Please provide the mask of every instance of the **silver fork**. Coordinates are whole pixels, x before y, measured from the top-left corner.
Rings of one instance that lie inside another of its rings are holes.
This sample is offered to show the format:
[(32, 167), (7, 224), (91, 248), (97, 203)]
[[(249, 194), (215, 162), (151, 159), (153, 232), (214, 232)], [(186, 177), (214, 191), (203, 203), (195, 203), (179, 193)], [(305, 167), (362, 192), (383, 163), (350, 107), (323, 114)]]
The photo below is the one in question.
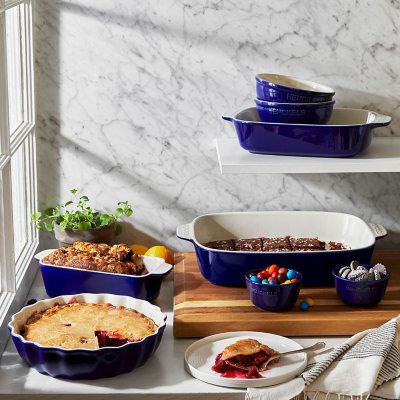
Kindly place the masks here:
[(272, 356), (262, 364), (259, 368), (260, 372), (261, 371), (265, 370), (268, 364), (273, 360), (281, 357), (298, 353), (313, 351), (321, 349), (325, 347), (325, 342), (318, 342), (313, 345), (309, 347), (282, 353)]

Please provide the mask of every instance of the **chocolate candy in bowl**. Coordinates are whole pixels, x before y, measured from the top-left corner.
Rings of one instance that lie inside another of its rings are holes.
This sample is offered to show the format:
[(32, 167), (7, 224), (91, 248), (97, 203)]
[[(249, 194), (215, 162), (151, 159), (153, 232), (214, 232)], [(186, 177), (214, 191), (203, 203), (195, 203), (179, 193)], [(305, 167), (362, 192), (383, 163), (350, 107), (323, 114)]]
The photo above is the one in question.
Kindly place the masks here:
[[(17, 313), (13, 315), (8, 327), (11, 333), (11, 337), (21, 357), (31, 366), (41, 373), (55, 377), (69, 379), (95, 379), (109, 377), (128, 372), (144, 364), (151, 357), (158, 347), (162, 338), (166, 325), (166, 315), (161, 312), (160, 308), (146, 301), (130, 297), (107, 294), (91, 294), (86, 293), (75, 295), (63, 296), (39, 301), (32, 305), (26, 306)], [(22, 334), (27, 322), (35, 313), (39, 314), (55, 306), (67, 304), (71, 302), (98, 304), (111, 304), (116, 307), (121, 306), (133, 309), (152, 320), (157, 326), (154, 332), (137, 341), (130, 342), (114, 347), (108, 345), (96, 349), (88, 348), (66, 348), (51, 346), (45, 346), (33, 341), (26, 340)]]
[(315, 103), (286, 103), (272, 102), (256, 99), (255, 98), (256, 108), (262, 122), (268, 122), (301, 124), (325, 124), (329, 119), (332, 113), (334, 101)]
[[(294, 305), (298, 297), (302, 282), (302, 274), (292, 269), (280, 268), (275, 263), (263, 270), (258, 269), (251, 271), (245, 275), (246, 284), (251, 301), (255, 306), (268, 311), (279, 311), (288, 309)], [(270, 269), (276, 267), (276, 272), (267, 273)]]
[(315, 103), (331, 101), (335, 93), (333, 89), (327, 86), (317, 83), (286, 75), (272, 74), (259, 74), (255, 76), (256, 82), (256, 90), (258, 99), (268, 101), (288, 103)]
[(382, 264), (360, 264), (354, 261), (347, 265), (335, 268), (331, 271), (335, 279), (335, 285), (338, 296), (348, 305), (355, 306), (366, 307), (376, 305), (381, 301), (385, 294), (388, 282), (390, 278), (390, 274)]

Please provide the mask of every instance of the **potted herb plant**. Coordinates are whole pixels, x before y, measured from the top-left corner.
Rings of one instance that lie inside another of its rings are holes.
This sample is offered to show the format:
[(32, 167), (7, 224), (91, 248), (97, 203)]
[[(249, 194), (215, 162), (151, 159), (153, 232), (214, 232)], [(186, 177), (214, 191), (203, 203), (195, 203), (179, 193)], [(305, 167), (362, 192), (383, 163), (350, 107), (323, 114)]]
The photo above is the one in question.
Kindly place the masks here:
[(122, 216), (130, 216), (134, 213), (128, 201), (118, 202), (114, 213), (105, 213), (93, 210), (89, 204), (89, 200), (88, 196), (84, 195), (76, 199), (77, 190), (72, 188), (71, 192), (74, 198), (62, 204), (58, 204), (53, 207), (48, 208), (42, 212), (32, 213), (31, 220), (39, 230), (54, 231), (55, 237), (61, 246), (68, 245), (78, 241), (102, 243), (111, 244), (114, 240), (115, 236), (121, 232), (122, 226), (118, 223), (118, 219)]

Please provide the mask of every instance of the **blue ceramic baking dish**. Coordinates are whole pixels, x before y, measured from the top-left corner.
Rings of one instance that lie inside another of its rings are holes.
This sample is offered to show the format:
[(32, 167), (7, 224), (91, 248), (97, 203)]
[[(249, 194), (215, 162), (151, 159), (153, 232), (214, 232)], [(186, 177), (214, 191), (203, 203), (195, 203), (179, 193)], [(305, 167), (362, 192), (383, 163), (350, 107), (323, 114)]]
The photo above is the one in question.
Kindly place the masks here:
[[(154, 353), (160, 344), (166, 325), (166, 315), (161, 312), (160, 308), (146, 301), (126, 296), (121, 296), (106, 294), (86, 294), (64, 296), (43, 300), (24, 308), (14, 315), (8, 325), (12, 339), (20, 356), (31, 366), (39, 372), (53, 377), (69, 379), (95, 379), (115, 376), (130, 371), (143, 365)], [(42, 346), (37, 343), (25, 340), (20, 333), (23, 326), (29, 317), (35, 312), (43, 311), (57, 304), (65, 304), (73, 299), (85, 303), (109, 303), (116, 306), (124, 306), (137, 310), (154, 321), (158, 326), (157, 331), (137, 342), (130, 342), (118, 347), (105, 347), (98, 349), (65, 349), (58, 347), (48, 347)]]
[(331, 115), (333, 108), (334, 101), (315, 103), (286, 103), (272, 102), (255, 99), (256, 108), (260, 117), (261, 121), (266, 122), (291, 123), (304, 124), (325, 124)]
[[(355, 216), (343, 213), (312, 211), (261, 211), (257, 212), (233, 212), (208, 214), (197, 217), (191, 223), (179, 226), (177, 230), (177, 236), (182, 239), (190, 241), (194, 246), (200, 271), (204, 278), (216, 285), (234, 287), (245, 287), (245, 274), (254, 269), (260, 269), (272, 264), (283, 265), (287, 268), (292, 268), (301, 273), (303, 277), (303, 287), (310, 286), (334, 286), (334, 281), (331, 271), (334, 267), (348, 264), (354, 260), (364, 263), (369, 263), (377, 239), (386, 235), (386, 230), (380, 225), (367, 223)], [(333, 241), (345, 244), (348, 248), (344, 250), (268, 252), (215, 250), (205, 246), (206, 243), (217, 240), (247, 238), (268, 237), (283, 237), (287, 236), (317, 238), (322, 241)]]
[(290, 76), (277, 74), (264, 74), (266, 73), (256, 75), (256, 89), (257, 97), (261, 100), (289, 103), (314, 103), (331, 101), (335, 93), (333, 89), (324, 85), (306, 80)]
[(172, 265), (166, 263), (162, 258), (143, 256), (144, 263), (147, 273), (138, 276), (112, 273), (94, 271), (67, 267), (56, 266), (42, 263), (42, 259), (55, 250), (49, 249), (36, 254), (35, 257), (39, 264), (46, 292), (51, 297), (70, 294), (83, 293), (106, 293), (130, 296), (149, 301), (153, 301), (158, 297), (163, 277), (172, 269)]
[(240, 146), (251, 153), (281, 155), (325, 157), (353, 157), (368, 147), (372, 140), (373, 129), (389, 125), (391, 121), (391, 117), (366, 110), (356, 109), (334, 108), (330, 118), (326, 124), (308, 124), (270, 123), (261, 121), (256, 108), (248, 108), (239, 113), (234, 117), (223, 116), (222, 118), (233, 123), (239, 140)]

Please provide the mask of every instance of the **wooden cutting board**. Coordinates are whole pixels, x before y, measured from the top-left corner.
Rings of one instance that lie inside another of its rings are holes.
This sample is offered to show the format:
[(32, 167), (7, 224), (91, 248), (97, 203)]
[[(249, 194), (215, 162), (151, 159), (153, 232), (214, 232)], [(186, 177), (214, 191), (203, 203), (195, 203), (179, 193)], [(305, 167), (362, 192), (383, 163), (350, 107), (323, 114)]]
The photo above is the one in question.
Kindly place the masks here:
[[(223, 332), (248, 330), (267, 332), (287, 336), (328, 336), (351, 335), (362, 330), (377, 327), (400, 313), (400, 251), (374, 251), (372, 262), (380, 262), (387, 266), (392, 275), (384, 298), (378, 305), (370, 308), (359, 308), (346, 306), (337, 296), (334, 288), (303, 288), (295, 306), (288, 311), (280, 312), (270, 312), (259, 309), (253, 305), (249, 299), (246, 288), (232, 288), (217, 286), (204, 279), (198, 269), (195, 253), (176, 253), (175, 258), (177, 263), (174, 268), (174, 318), (173, 329), (175, 337), (202, 337)], [(306, 311), (300, 311), (298, 303), (306, 297), (312, 297), (315, 301), (315, 305)]]

